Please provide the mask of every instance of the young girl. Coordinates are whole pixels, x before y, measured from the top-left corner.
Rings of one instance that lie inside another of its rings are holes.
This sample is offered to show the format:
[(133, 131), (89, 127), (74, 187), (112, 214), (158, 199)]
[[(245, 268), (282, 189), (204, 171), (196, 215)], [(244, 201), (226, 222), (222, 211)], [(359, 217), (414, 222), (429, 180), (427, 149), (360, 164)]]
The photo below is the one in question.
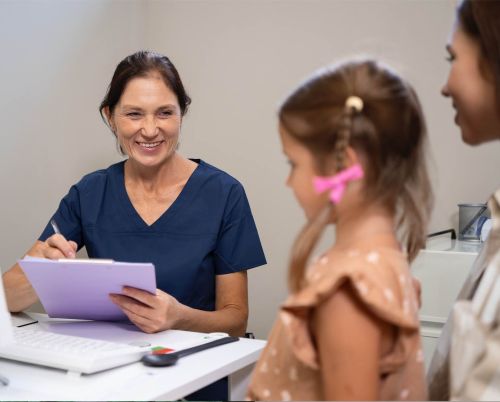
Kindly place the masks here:
[[(284, 152), (291, 164), (291, 171), (287, 181), (309, 220), (293, 247), (289, 275), (290, 296), (283, 305), (267, 346), (255, 368), (248, 397), (257, 400), (306, 400), (425, 399), (423, 356), (420, 342), (417, 297), (408, 266), (425, 242), (427, 221), (431, 208), (431, 190), (424, 159), (425, 124), (419, 102), (413, 89), (390, 70), (372, 61), (349, 63), (318, 72), (296, 89), (285, 101), (279, 110), (280, 134)], [(309, 257), (325, 227), (332, 222), (336, 227), (335, 244), (308, 266)]]

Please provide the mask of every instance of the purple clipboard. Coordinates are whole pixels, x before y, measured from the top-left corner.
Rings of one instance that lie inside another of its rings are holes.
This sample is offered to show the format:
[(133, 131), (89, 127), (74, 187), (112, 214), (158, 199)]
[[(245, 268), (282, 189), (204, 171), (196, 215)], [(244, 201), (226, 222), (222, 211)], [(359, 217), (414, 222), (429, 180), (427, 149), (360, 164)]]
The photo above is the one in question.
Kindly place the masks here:
[(123, 286), (129, 286), (147, 291), (153, 294), (156, 293), (155, 269), (152, 263), (135, 263), (115, 262), (111, 260), (52, 260), (40, 258), (26, 257), (18, 262), (35, 290), (49, 317), (111, 321), (127, 320), (126, 314), (108, 298), (110, 293), (121, 294)]

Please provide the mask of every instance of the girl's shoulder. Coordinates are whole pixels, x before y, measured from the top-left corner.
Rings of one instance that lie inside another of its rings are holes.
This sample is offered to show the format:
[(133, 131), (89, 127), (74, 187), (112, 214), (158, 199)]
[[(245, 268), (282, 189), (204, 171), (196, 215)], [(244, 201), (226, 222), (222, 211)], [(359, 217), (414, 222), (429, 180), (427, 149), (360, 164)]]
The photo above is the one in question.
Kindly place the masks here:
[[(290, 295), (282, 306), (280, 318), (286, 327), (293, 327), (292, 343), (308, 344), (305, 340), (312, 336), (308, 333), (309, 324), (316, 308), (333, 296), (344, 284), (349, 283), (352, 287), (355, 297), (364, 304), (369, 312), (388, 324), (405, 329), (410, 333), (417, 332), (419, 327), (418, 312), (418, 299), (409, 268), (407, 257), (402, 251), (383, 247), (366, 247), (368, 248), (337, 249), (333, 248), (329, 252), (313, 261), (307, 271), (305, 285), (300, 291)], [(311, 367), (317, 367), (316, 354), (311, 347), (299, 352), (299, 359)]]
[(350, 280), (355, 287), (366, 281), (370, 282), (372, 286), (387, 288), (398, 288), (406, 284), (408, 279), (411, 279), (409, 265), (406, 253), (397, 249), (377, 246), (371, 247), (362, 247), (342, 249), (333, 247), (328, 253), (313, 259), (306, 272), (306, 288), (326, 287), (345, 280)]
[(333, 248), (327, 253), (313, 260), (306, 272), (304, 287), (297, 293), (291, 294), (282, 307), (286, 311), (311, 310), (332, 296), (344, 283), (349, 283), (352, 287), (357, 298), (363, 302), (372, 311), (384, 320), (399, 326), (414, 329), (418, 328), (418, 299), (406, 255), (402, 251), (386, 247), (366, 247), (362, 248), (339, 249)]
[(353, 269), (366, 269), (367, 267), (374, 266), (399, 269), (403, 269), (408, 268), (408, 261), (407, 254), (402, 250), (386, 246), (374, 245), (362, 245), (358, 247), (349, 247), (347, 248), (333, 247), (327, 252), (312, 259), (311, 263), (308, 268), (313, 270), (323, 266), (328, 266), (332, 268), (338, 269), (343, 267)]

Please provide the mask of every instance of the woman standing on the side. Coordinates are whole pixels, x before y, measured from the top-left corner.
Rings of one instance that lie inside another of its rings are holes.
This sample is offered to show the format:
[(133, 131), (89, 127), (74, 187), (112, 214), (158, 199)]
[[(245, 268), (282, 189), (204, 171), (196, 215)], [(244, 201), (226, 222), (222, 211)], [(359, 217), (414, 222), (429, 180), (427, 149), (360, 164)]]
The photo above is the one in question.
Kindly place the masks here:
[[(450, 43), (446, 45), (451, 66), (447, 82), (442, 90), (443, 95), (452, 99), (453, 106), (456, 111), (455, 122), (460, 128), (463, 141), (471, 146), (500, 139), (500, 1), (476, 0), (465, 0), (459, 5)], [(500, 251), (500, 188), (493, 193), (488, 204), (493, 220), (493, 228), (485, 244), (459, 294), (458, 299), (472, 299), (486, 267), (496, 252)], [(451, 337), (450, 319), (447, 321), (440, 338), (428, 372), (430, 400), (447, 400), (450, 396), (449, 381), (450, 377), (449, 356)]]

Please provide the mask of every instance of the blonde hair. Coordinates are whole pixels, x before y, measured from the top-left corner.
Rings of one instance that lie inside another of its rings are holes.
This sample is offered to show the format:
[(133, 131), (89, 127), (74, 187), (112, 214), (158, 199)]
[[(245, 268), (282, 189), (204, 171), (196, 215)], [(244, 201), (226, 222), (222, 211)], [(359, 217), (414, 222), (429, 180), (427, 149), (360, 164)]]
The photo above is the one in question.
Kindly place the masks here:
[[(380, 202), (394, 212), (401, 239), (405, 245), (411, 262), (425, 243), (428, 221), (432, 207), (433, 197), (425, 160), (426, 128), (422, 110), (417, 96), (412, 87), (391, 70), (371, 60), (356, 62), (349, 62), (341, 65), (320, 70), (304, 82), (285, 99), (278, 112), (280, 123), (291, 136), (309, 150), (314, 155), (317, 171), (325, 175), (327, 163), (333, 158), (341, 168), (346, 146), (350, 146), (363, 156), (365, 175), (365, 202)], [(289, 274), (289, 286), (293, 292), (303, 287), (305, 268), (311, 253), (329, 221), (333, 205), (329, 204), (318, 215), (307, 223), (297, 238), (292, 251)], [(346, 100), (351, 96), (359, 97), (363, 103), (362, 111), (353, 111), (346, 107)]]

